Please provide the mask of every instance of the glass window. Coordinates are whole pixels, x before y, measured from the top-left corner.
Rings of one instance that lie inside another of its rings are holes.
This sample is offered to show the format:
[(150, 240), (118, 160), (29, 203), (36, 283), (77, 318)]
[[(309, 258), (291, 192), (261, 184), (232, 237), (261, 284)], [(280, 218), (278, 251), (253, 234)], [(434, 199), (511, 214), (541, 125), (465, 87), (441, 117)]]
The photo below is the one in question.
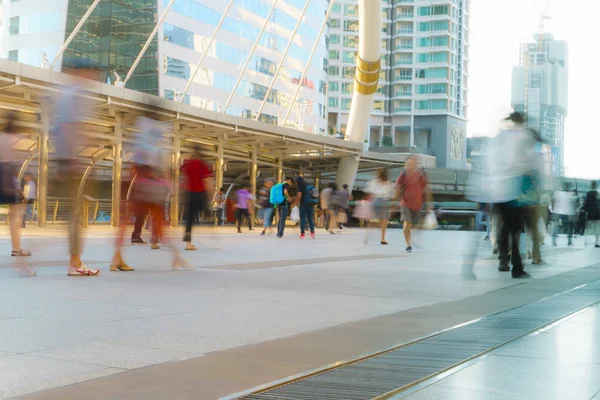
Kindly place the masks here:
[(17, 16), (15, 17), (11, 17), (9, 23), (9, 35), (15, 35), (19, 34), (20, 24), (20, 18), (21, 17)]
[(330, 18), (329, 23), (329, 27), (332, 28), (339, 28), (340, 26), (340, 21), (341, 20), (337, 19)]
[(334, 97), (329, 97), (328, 100), (328, 106), (331, 107), (338, 107), (338, 98)]
[(420, 38), (419, 42), (419, 46), (422, 47), (435, 47), (448, 46), (449, 40), (450, 39), (446, 36), (442, 36), (438, 37), (434, 37)]
[(376, 100), (378, 101), (374, 101), (373, 108), (373, 109), (381, 112), (385, 111), (385, 102), (382, 100)]
[(332, 12), (335, 13), (340, 13), (341, 11), (341, 5), (339, 3), (335, 3), (332, 7)]
[(420, 7), (419, 8), (419, 15), (423, 16), (438, 15), (449, 15), (449, 9), (448, 5), (442, 5), (438, 6)]
[(445, 94), (447, 91), (447, 85), (445, 84), (432, 84), (430, 85), (418, 85), (417, 88), (417, 93), (420, 94)]
[(355, 75), (355, 67), (343, 67), (342, 76), (342, 77), (350, 79), (353, 79)]
[(354, 48), (358, 48), (358, 36), (350, 35), (345, 35), (343, 39), (343, 46), (345, 47)]
[(17, 50), (10, 50), (8, 53), (8, 59), (16, 62), (17, 60), (18, 62), (19, 52), (18, 50)]
[(346, 4), (345, 6), (344, 4), (344, 14), (347, 16), (358, 16), (358, 5), (350, 5)]
[(190, 73), (190, 68), (189, 64), (183, 61), (170, 57), (164, 57), (165, 69), (165, 74), (168, 75), (184, 79), (189, 79), (191, 74)]
[(448, 60), (448, 53), (444, 52), (438, 52), (436, 53), (424, 53), (418, 54), (418, 58), (419, 62), (426, 63), (443, 62), (447, 62)]
[(338, 76), (339, 74), (339, 67), (337, 66), (330, 65), (328, 68), (328, 74), (331, 76)]
[(329, 82), (328, 87), (330, 92), (338, 92), (339, 90), (339, 82)]
[(327, 83), (325, 81), (319, 80), (319, 92), (323, 94), (326, 94), (327, 88)]
[(349, 110), (350, 109), (352, 100), (349, 98), (342, 98), (341, 107), (341, 109), (345, 110)]
[(355, 60), (355, 54), (354, 52), (350, 52), (344, 51), (343, 54), (343, 62), (349, 63), (353, 63)]
[(340, 42), (340, 36), (335, 34), (330, 36), (330, 44), (339, 44)]
[(353, 83), (342, 83), (342, 93), (345, 94), (352, 94), (354, 91), (353, 87)]
[(276, 9), (273, 14), (271, 20), (274, 23), (281, 26), (290, 31), (294, 30), (297, 20), (286, 13), (278, 9)]
[(329, 60), (339, 60), (339, 57), (340, 55), (338, 50), (329, 50)]
[(234, 4), (264, 18), (266, 18), (270, 10), (270, 6), (258, 0), (234, 0)]
[(165, 23), (163, 27), (164, 33), (164, 40), (187, 48), (193, 49), (195, 48), (194, 41), (194, 33), (172, 25), (167, 23)]
[(447, 100), (443, 100), (439, 99), (441, 100), (430, 100), (416, 101), (415, 104), (416, 109), (421, 110), (446, 110), (447, 108)]
[[(198, 2), (193, 0), (176, 0), (174, 5), (172, 11), (213, 26), (217, 25), (221, 17), (221, 13)], [(170, 0), (163, 0), (163, 7), (165, 7), (169, 4)]]
[(359, 22), (357, 21), (344, 21), (344, 31), (349, 32), (358, 32), (359, 30)]

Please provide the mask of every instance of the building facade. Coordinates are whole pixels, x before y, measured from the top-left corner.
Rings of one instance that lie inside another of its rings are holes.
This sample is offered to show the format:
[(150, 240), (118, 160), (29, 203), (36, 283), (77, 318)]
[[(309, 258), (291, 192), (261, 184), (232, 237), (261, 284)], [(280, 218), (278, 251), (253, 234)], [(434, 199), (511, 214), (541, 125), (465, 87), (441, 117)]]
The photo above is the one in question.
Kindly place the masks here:
[[(367, 139), (369, 148), (374, 151), (435, 155), (437, 167), (466, 169), (466, 136), (469, 16), (469, 0), (383, 0), (382, 69), (379, 88), (376, 96)], [(354, 56), (358, 43), (358, 9), (356, 0), (342, 0), (335, 7), (330, 22), (329, 51), (328, 120), (330, 132), (345, 132), (349, 114), (355, 65)]]
[(540, 150), (544, 153), (546, 173), (556, 176), (564, 176), (564, 165), (565, 124), (568, 107), (568, 44), (563, 41), (556, 41), (550, 33), (540, 33), (535, 35), (535, 41), (521, 45), (519, 66), (513, 68), (512, 75), (512, 105), (515, 110), (523, 112), (527, 115), (528, 119), (527, 123), (528, 127), (538, 132), (543, 143)]
[[(310, 0), (305, 9), (306, 0), (235, 0), (209, 48), (208, 44), (229, 2), (224, 0), (176, 0), (157, 33), (125, 87), (188, 103), (199, 107), (283, 126), (290, 107), (291, 111), (285, 126), (315, 133), (326, 134), (326, 117), (327, 53), (326, 32), (319, 38), (319, 31), (328, 7), (328, 0)], [(90, 57), (104, 69), (103, 81), (113, 84), (125, 78), (152, 30), (170, 2), (166, 0), (102, 0), (55, 65), (55, 69), (67, 68), (75, 57)], [(94, 0), (0, 0), (0, 56), (28, 64), (41, 66), (47, 60), (53, 60), (59, 49)], [(186, 94), (185, 90), (204, 51), (206, 55)], [(304, 9), (305, 14), (298, 26), (297, 33), (293, 33)], [(307, 64), (316, 41), (313, 59)], [(279, 75), (275, 80), (277, 67), (282, 63)], [(294, 95), (299, 86), (299, 94), (294, 102)], [(287, 57), (281, 62), (287, 48)], [(273, 81), (271, 93), (266, 96)], [(307, 63), (306, 76), (302, 78)]]

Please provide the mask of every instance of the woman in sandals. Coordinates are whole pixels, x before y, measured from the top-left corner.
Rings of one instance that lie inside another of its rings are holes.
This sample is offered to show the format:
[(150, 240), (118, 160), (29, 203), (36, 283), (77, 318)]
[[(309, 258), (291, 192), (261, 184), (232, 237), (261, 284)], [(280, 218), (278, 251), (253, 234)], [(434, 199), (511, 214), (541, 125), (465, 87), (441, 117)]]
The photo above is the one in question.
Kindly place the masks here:
[[(14, 114), (11, 113), (5, 116), (6, 121), (4, 129), (0, 130), (0, 205), (9, 207), (10, 231), (12, 246), (11, 256), (16, 257), (30, 256), (32, 254), (21, 248), (21, 231), (22, 205), (19, 201), (19, 196), (20, 187), (17, 176), (19, 171), (18, 160), (15, 153), (12, 148), (13, 142), (10, 136), (16, 133), (15, 120)], [(28, 275), (35, 275), (34, 271), (26, 266), (21, 260), (18, 261), (19, 268), (24, 270)]]

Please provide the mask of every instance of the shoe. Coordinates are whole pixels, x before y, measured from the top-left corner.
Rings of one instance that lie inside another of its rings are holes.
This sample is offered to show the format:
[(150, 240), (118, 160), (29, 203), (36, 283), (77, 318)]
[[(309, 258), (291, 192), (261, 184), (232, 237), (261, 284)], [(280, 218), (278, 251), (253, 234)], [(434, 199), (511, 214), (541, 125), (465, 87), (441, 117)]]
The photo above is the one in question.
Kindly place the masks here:
[(336, 233), (331, 230), (329, 230), (329, 233), (333, 235), (336, 235), (334, 234)]
[(68, 276), (95, 276), (99, 275), (100, 271), (95, 269), (91, 269), (87, 267), (84, 263), (81, 263), (78, 268), (70, 267), (69, 268), (68, 272)]
[(22, 257), (20, 256), (27, 257), (32, 256), (32, 253), (28, 251), (21, 249), (18, 251), (12, 251), (11, 254), (12, 257)]
[(298, 237), (301, 239), (305, 239), (305, 234), (302, 234)]
[(491, 238), (489, 236), (485, 236), (483, 240), (486, 241), (487, 241)]
[(498, 267), (498, 271), (502, 272), (506, 272), (510, 271), (510, 268), (507, 263), (505, 263), (501, 262)]
[(388, 245), (388, 242), (386, 241), (381, 241), (380, 244), (383, 245)]
[(241, 229), (238, 228), (237, 231), (237, 233), (242, 233)]
[(188, 251), (193, 251), (197, 250), (196, 246), (195, 246), (190, 242), (188, 241), (185, 247), (185, 250)]
[(531, 275), (524, 271), (519, 271), (521, 272), (513, 272), (512, 274), (512, 278), (517, 279), (527, 279), (531, 278)]
[(160, 249), (160, 245), (157, 243), (152, 243), (151, 245), (151, 249), (156, 250), (156, 249)]
[(600, 248), (600, 245), (596, 244), (595, 247), (596, 248)]
[(313, 231), (310, 235), (312, 239), (316, 239), (316, 235)]
[(114, 272), (117, 271), (123, 271), (125, 272), (134, 271), (135, 269), (127, 265), (126, 263), (122, 262), (119, 264), (115, 264), (110, 266), (110, 271)]
[(267, 235), (266, 234), (265, 230), (264, 232), (263, 230), (260, 235), (263, 236)]
[(141, 237), (139, 238), (131, 239), (131, 244), (134, 245), (143, 245), (147, 243)]
[(532, 254), (531, 252), (527, 252), (526, 258), (528, 259), (532, 259), (533, 257), (532, 258)]
[(532, 265), (539, 265), (544, 263), (542, 259), (536, 259), (532, 261)]
[(253, 231), (255, 229), (253, 228), (249, 228), (249, 231)]
[(406, 247), (405, 251), (410, 253), (411, 251), (412, 253), (412, 246), (407, 246), (409, 247)]
[(568, 242), (568, 246), (572, 246), (574, 244), (572, 242)]
[(472, 281), (477, 280), (477, 276), (471, 271), (467, 272), (462, 272), (461, 275), (462, 279)]
[(496, 255), (499, 254), (499, 249), (495, 248), (492, 253), (494, 254), (492, 255)]
[(191, 270), (192, 269), (187, 262), (187, 261), (182, 258), (177, 258), (179, 259), (174, 260), (172, 264), (172, 270), (177, 271), (187, 270)]

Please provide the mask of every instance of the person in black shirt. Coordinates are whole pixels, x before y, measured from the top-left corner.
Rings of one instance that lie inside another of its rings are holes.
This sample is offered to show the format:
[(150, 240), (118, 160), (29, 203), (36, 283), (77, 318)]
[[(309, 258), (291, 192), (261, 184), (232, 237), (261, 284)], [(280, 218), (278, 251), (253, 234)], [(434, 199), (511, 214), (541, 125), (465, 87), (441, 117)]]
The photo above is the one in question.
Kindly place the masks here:
[(304, 239), (305, 237), (306, 226), (308, 221), (311, 236), (314, 240), (315, 236), (314, 209), (316, 202), (312, 202), (310, 196), (312, 195), (307, 191), (308, 186), (302, 176), (298, 176), (296, 179), (296, 184), (297, 192), (295, 204), (299, 206), (300, 216), (300, 226), (301, 232), (300, 239)]
[(596, 181), (592, 181), (591, 185), (591, 189), (586, 195), (585, 203), (585, 207), (587, 214), (588, 227), (592, 232), (595, 237), (595, 247), (600, 249), (600, 205), (599, 198)]
[(285, 181), (282, 186), (283, 186), (283, 192), (285, 199), (278, 207), (279, 216), (278, 229), (277, 237), (281, 238), (284, 234), (285, 227), (285, 223), (288, 215), (288, 211), (290, 207), (292, 200), (290, 194), (289, 195), (290, 188), (293, 184), (293, 179), (290, 177), (286, 177)]

